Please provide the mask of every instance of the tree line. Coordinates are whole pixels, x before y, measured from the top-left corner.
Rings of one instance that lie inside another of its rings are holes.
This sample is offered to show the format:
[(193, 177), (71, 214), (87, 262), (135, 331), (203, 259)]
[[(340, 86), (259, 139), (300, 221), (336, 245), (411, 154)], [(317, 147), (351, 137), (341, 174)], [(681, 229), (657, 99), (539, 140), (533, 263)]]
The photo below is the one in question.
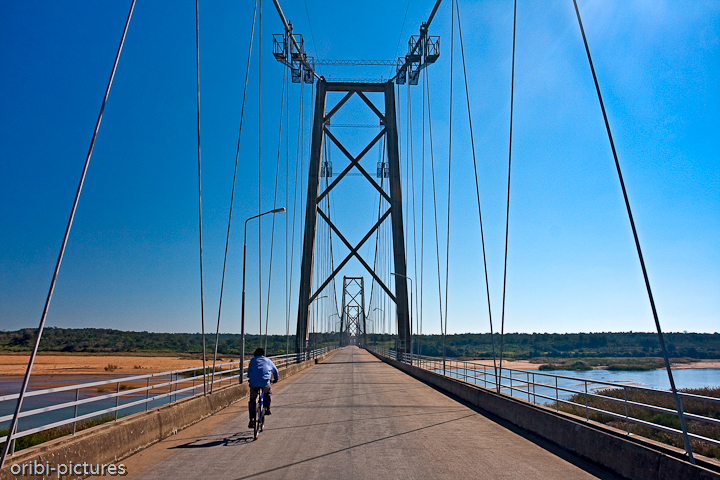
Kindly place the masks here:
[[(656, 333), (619, 332), (605, 333), (574, 333), (568, 334), (546, 333), (535, 333), (531, 334), (517, 333), (505, 334), (503, 344), (504, 356), (517, 359), (541, 358), (596, 357), (662, 357), (659, 341)], [(664, 336), (669, 356), (699, 359), (720, 359), (720, 334), (682, 333), (665, 333)], [(446, 355), (450, 357), (493, 357), (493, 342), (490, 334), (466, 334), (447, 335), (445, 341)], [(419, 338), (421, 354), (431, 356), (442, 356), (442, 335), (424, 335)], [(371, 341), (388, 345), (394, 343), (394, 339), (387, 335), (371, 335)], [(501, 339), (499, 334), (494, 334), (495, 352), (499, 354)]]
[[(619, 332), (562, 334), (552, 333), (516, 333), (506, 334), (504, 340), (504, 355), (511, 358), (523, 359), (542, 357), (556, 358), (579, 357), (657, 357), (662, 355), (656, 333)], [(109, 353), (179, 353), (198, 354), (202, 352), (202, 335), (198, 333), (158, 333), (125, 331), (110, 329), (86, 328), (78, 329), (49, 327), (45, 329), (38, 350), (44, 352)], [(720, 358), (720, 334), (680, 333), (665, 333), (665, 339), (669, 356), (702, 359)], [(446, 354), (451, 357), (493, 357), (493, 343), (490, 334), (473, 334), (467, 333), (446, 336)], [(22, 329), (14, 331), (0, 331), (0, 350), (15, 352), (31, 351), (36, 337), (37, 329)], [(267, 335), (267, 354), (274, 355), (294, 352), (295, 335)], [(218, 352), (222, 355), (240, 355), (241, 339), (239, 334), (219, 334)], [(419, 341), (422, 355), (442, 356), (442, 335), (422, 335)], [(326, 333), (311, 336), (311, 344), (319, 347), (338, 342), (338, 335)], [(265, 336), (246, 335), (246, 353), (251, 353), (256, 347), (265, 345)], [(394, 335), (368, 335), (368, 342), (393, 346)], [(206, 352), (214, 351), (215, 334), (206, 334)], [(499, 353), (500, 335), (495, 333), (495, 351)]]
[[(49, 327), (45, 329), (38, 350), (44, 352), (93, 353), (177, 353), (202, 354), (202, 335), (198, 333), (162, 333), (125, 331), (110, 329), (86, 328), (77, 329)], [(19, 352), (32, 351), (38, 329), (22, 329), (14, 331), (0, 331), (0, 351)], [(268, 335), (266, 353), (270, 355), (286, 354), (286, 348), (292, 354), (295, 350), (295, 336), (275, 335)], [(242, 344), (240, 334), (220, 334), (218, 344), (218, 354), (240, 356)], [(265, 347), (265, 336), (245, 334), (246, 354), (250, 354), (258, 347)], [(312, 337), (313, 344), (319, 347), (338, 341), (335, 334), (318, 334)], [(215, 344), (215, 333), (207, 333), (206, 338), (206, 352), (213, 353)]]

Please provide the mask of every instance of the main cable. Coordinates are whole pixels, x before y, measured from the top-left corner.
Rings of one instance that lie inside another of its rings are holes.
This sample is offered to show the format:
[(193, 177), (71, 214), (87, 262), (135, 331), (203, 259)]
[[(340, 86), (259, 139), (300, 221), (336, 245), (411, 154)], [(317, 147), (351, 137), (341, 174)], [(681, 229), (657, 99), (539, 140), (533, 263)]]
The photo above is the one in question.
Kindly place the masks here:
[(249, 75), (250, 62), (253, 42), (258, 0), (256, 0), (254, 10), (253, 21), (251, 31), (246, 69), (246, 72), (241, 110), (240, 121), (234, 170), (231, 194), (225, 250), (219, 302), (218, 317), (216, 335), (211, 382), (211, 394), (214, 388), (214, 376), (218, 350), (219, 338), (219, 334), (225, 277), (228, 253), (229, 241), (233, 209), (235, 188), (238, 168), (240, 147), (245, 105)]
[(46, 321), (47, 315), (66, 247), (84, 182), (90, 162), (105, 107), (114, 78), (136, 1), (132, 0), (128, 15), (102, 102), (78, 186), (56, 264), (39, 325), (36, 340), (28, 364), (19, 395), (12, 421), (9, 427), (7, 437), (0, 461), (0, 469), (4, 465), (5, 459), (13, 441), (12, 437), (17, 427), (18, 419), (29, 381), (33, 365), (35, 360)]

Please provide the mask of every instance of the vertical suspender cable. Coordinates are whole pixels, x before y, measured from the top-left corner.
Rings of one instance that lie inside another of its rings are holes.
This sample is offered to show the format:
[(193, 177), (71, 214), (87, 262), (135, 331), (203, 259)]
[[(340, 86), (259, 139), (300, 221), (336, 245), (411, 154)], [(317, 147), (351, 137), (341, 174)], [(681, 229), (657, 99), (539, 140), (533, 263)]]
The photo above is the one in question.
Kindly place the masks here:
[(464, 51), (461, 23), (461, 18), (459, 10), (459, 2), (456, 1), (459, 36), (463, 65), (463, 69), (469, 125), (473, 162), (476, 191), (478, 210), (483, 258), (488, 311), (490, 327), (490, 333), (493, 356), (493, 363), (496, 377), (497, 379), (497, 367), (491, 305), (489, 288), (489, 284), (483, 226), (479, 188), (478, 172), (475, 149), (471, 112), (469, 98), (469, 92)]
[[(262, 68), (262, 0), (259, 3), (259, 47), (258, 70), (258, 215), (262, 213), (262, 194), (261, 183), (262, 161), (262, 141), (261, 116)], [(262, 219), (259, 219), (258, 224), (258, 292), (259, 306), (258, 310), (259, 316), (259, 341), (262, 346), (262, 264)]]
[[(302, 164), (302, 159), (304, 143), (304, 136), (303, 132), (304, 122), (304, 81), (301, 86), (298, 128), (298, 143), (296, 151), (296, 160), (295, 173), (293, 211), (291, 246), (289, 288), (292, 293), (292, 285), (294, 265), (294, 259), (295, 245), (294, 241), (295, 235), (296, 213), (299, 208), (298, 203), (298, 179), (300, 168)], [(288, 322), (286, 326), (286, 353), (289, 353), (289, 321), (290, 301), (289, 299), (287, 308), (288, 310)], [(299, 190), (302, 191), (302, 185)]]
[(443, 310), (441, 276), (440, 256), (439, 249), (439, 238), (437, 212), (437, 207), (436, 188), (434, 162), (434, 155), (432, 129), (431, 110), (428, 81), (429, 76), (425, 68), (426, 87), (428, 114), (429, 135), (430, 147), (431, 171), (433, 190), (433, 200), (436, 247), (437, 273), (438, 285), (440, 322), (442, 343), (443, 371), (444, 375), (446, 372), (446, 355), (445, 334), (443, 318)]
[(620, 166), (610, 127), (588, 44), (576, 0), (573, 0), (576, 13), (584, 44), (595, 86), (614, 160), (628, 216), (632, 231), (637, 252), (642, 271), (647, 292), (660, 344), (669, 381), (676, 406), (682, 431), (685, 449), (691, 464), (695, 463), (687, 431), (682, 402), (678, 395), (671, 368), (663, 335), (660, 324), (639, 240)]
[(211, 394), (214, 387), (214, 376), (217, 357), (219, 338), (219, 332), (226, 268), (230, 233), (233, 209), (235, 188), (237, 175), (240, 146), (246, 96), (249, 76), (249, 72), (256, 17), (258, 0), (256, 0), (250, 38), (243, 97), (241, 109), (240, 122), (232, 186), (226, 240), (219, 304), (215, 346), (214, 352), (212, 373), (211, 380)]
[(207, 394), (206, 367), (206, 355), (205, 336), (204, 313), (203, 271), (202, 238), (202, 207), (201, 184), (201, 159), (200, 136), (200, 81), (199, 58), (199, 0), (196, 0), (196, 63), (197, 97), (198, 160), (198, 202), (199, 224), (199, 246), (200, 268), (201, 317), (202, 338), (203, 358), (203, 393)]
[(418, 272), (417, 267), (417, 236), (416, 213), (416, 202), (414, 170), (414, 154), (412, 132), (412, 98), (408, 95), (408, 120), (409, 128), (408, 141), (410, 145), (410, 157), (412, 160), (410, 163), (411, 170), (410, 171), (410, 185), (412, 189), (412, 213), (413, 235), (413, 245), (414, 267), (413, 275), (415, 279), (413, 283), (414, 288), (415, 308), (416, 316), (415, 320), (416, 324), (415, 328), (416, 340), (417, 345), (416, 349), (418, 356), (420, 345), (418, 313), (417, 276)]
[(447, 335), (448, 305), (449, 269), (450, 233), (450, 218), (451, 196), (451, 178), (452, 144), (452, 118), (453, 96), (453, 82), (454, 52), (454, 19), (455, 1), (451, 1), (451, 47), (450, 70), (450, 85), (449, 118), (449, 131), (448, 154), (448, 184), (447, 207), (447, 228), (446, 251), (445, 293), (445, 305), (444, 320), (445, 324), (444, 329), (445, 335)]
[(516, 22), (517, 0), (514, 3), (513, 30), (512, 64), (511, 83), (510, 119), (509, 128), (509, 142), (508, 165), (507, 195), (506, 214), (505, 244), (502, 299), (501, 322), (501, 341), (499, 361), (500, 374), (500, 378), (496, 379), (496, 387), (499, 394), (500, 388), (502, 372), (502, 368), (504, 341), (504, 331), (505, 309), (506, 289), (507, 267), (508, 245), (509, 220), (510, 200), (511, 172), (512, 146), (513, 121), (514, 87), (515, 55), (516, 39)]
[(65, 232), (42, 314), (33, 350), (30, 357), (19, 395), (12, 421), (9, 427), (8, 433), (0, 461), (0, 469), (3, 465), (12, 443), (12, 438), (17, 427), (18, 418), (27, 388), (32, 369), (46, 321), (49, 306), (51, 301), (70, 232), (84, 182), (106, 104), (124, 43), (136, 1), (132, 0), (127, 18), (108, 82), (84, 165)]
[[(280, 125), (279, 129), (276, 168), (275, 185), (273, 205), (273, 209), (277, 209), (277, 197), (279, 181), (280, 158), (282, 142), (283, 116), (286, 98), (287, 74), (287, 66), (284, 71), (282, 95), (280, 113)], [(268, 281), (266, 307), (265, 334), (264, 347), (267, 351), (269, 319), (270, 298), (272, 274), (274, 247), (274, 237), (276, 218), (273, 214), (271, 232), (271, 238)]]
[(421, 174), (421, 216), (420, 235), (421, 239), (420, 254), (420, 298), (419, 309), (420, 333), (422, 336), (423, 318), (424, 269), (424, 205), (425, 183), (425, 123), (426, 119), (425, 108), (425, 97), (424, 90), (427, 86), (427, 76), (423, 75), (423, 91), (421, 91), (422, 103), (422, 137)]

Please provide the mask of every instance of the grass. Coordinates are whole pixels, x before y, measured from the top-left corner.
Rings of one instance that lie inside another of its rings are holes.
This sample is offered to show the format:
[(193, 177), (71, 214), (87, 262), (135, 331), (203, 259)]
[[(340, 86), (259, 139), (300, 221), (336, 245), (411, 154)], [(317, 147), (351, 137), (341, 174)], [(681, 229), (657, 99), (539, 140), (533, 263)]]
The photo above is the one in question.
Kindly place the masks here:
[[(652, 357), (639, 358), (629, 357), (610, 358), (606, 357), (589, 357), (580, 360), (569, 358), (533, 358), (530, 362), (541, 364), (538, 370), (589, 370), (596, 367), (614, 371), (647, 371), (659, 369), (665, 367), (662, 358)], [(673, 358), (673, 363), (677, 360)]]
[(571, 363), (570, 362), (558, 364), (553, 363), (540, 365), (538, 369), (541, 370), (565, 370), (584, 371), (591, 370), (594, 368), (586, 362), (582, 361), (576, 361)]
[[(62, 426), (46, 430), (22, 437), (16, 439), (15, 448), (16, 452), (51, 440), (72, 434), (73, 430), (72, 424)], [(115, 416), (108, 414), (96, 418), (80, 421), (76, 423), (76, 431), (80, 431), (86, 429), (115, 420)], [(1, 429), (0, 436), (6, 436), (8, 433), (8, 429)], [(0, 448), (4, 448), (5, 442), (0, 442)]]
[[(628, 406), (628, 416), (680, 430), (680, 423), (677, 415), (654, 411), (644, 407)], [(640, 390), (627, 389), (628, 401), (652, 405), (675, 410), (674, 400), (671, 395)], [(631, 433), (684, 449), (683, 436), (656, 430), (648, 426), (631, 423), (629, 428)], [(720, 403), (693, 399), (682, 399), (685, 412), (720, 420)], [(687, 427), (689, 432), (720, 441), (720, 426), (696, 420), (687, 420)], [(588, 406), (619, 414), (625, 416), (625, 404), (608, 399), (588, 397)], [(585, 417), (585, 395), (580, 393), (572, 396), (569, 401), (579, 405), (560, 404), (559, 409), (565, 412)], [(694, 453), (720, 459), (720, 448), (707, 443), (691, 439), (691, 446)], [(625, 421), (606, 415), (590, 411), (589, 419), (623, 430), (627, 428)], [(705, 387), (692, 389), (679, 389), (680, 392), (711, 397), (720, 398), (720, 387)], [(597, 392), (599, 395), (623, 400), (625, 395), (624, 389), (605, 389)]]

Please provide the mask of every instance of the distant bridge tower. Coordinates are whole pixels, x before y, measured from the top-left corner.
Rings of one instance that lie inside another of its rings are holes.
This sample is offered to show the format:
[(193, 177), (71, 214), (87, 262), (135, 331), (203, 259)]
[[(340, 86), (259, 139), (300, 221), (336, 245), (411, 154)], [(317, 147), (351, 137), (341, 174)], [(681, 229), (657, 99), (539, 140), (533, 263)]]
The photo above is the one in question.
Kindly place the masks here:
[(364, 277), (350, 277), (344, 276), (343, 281), (342, 312), (341, 317), (341, 345), (353, 344), (363, 346), (367, 344), (367, 336), (364, 291)]
[[(376, 274), (373, 269), (360, 255), (360, 249), (389, 216), (391, 223), (394, 271), (404, 277), (407, 273), (404, 241), (397, 124), (393, 81), (378, 83), (333, 83), (321, 78), (317, 83), (317, 89), (311, 145), (303, 250), (301, 265), (297, 322), (296, 349), (300, 355), (308, 351), (310, 305), (350, 260), (356, 258), (396, 305), (398, 334), (396, 344), (398, 355), (410, 351), (410, 328), (407, 285), (402, 277), (395, 277), (395, 293)], [(320, 208), (321, 202), (353, 167), (365, 178), (389, 205), (376, 223), (357, 245), (352, 245), (329, 218), (329, 212), (323, 212)], [(379, 125), (383, 127), (379, 134), (355, 158), (328, 128), (331, 119), (354, 94), (358, 96), (379, 119)], [(312, 284), (316, 230), (318, 215), (350, 251), (326, 279), (320, 279), (321, 284), (316, 287)], [(326, 138), (333, 142), (348, 159), (350, 163), (320, 195), (319, 191), (323, 148)], [(389, 180), (389, 194), (383, 190), (359, 162), (383, 136), (385, 140), (387, 159), (387, 173), (383, 167), (381, 174)], [(327, 92), (346, 92), (345, 96), (327, 112), (326, 110)], [(377, 97), (381, 93), (384, 107), (381, 111), (366, 94)], [(363, 313), (362, 333), (366, 332)]]

